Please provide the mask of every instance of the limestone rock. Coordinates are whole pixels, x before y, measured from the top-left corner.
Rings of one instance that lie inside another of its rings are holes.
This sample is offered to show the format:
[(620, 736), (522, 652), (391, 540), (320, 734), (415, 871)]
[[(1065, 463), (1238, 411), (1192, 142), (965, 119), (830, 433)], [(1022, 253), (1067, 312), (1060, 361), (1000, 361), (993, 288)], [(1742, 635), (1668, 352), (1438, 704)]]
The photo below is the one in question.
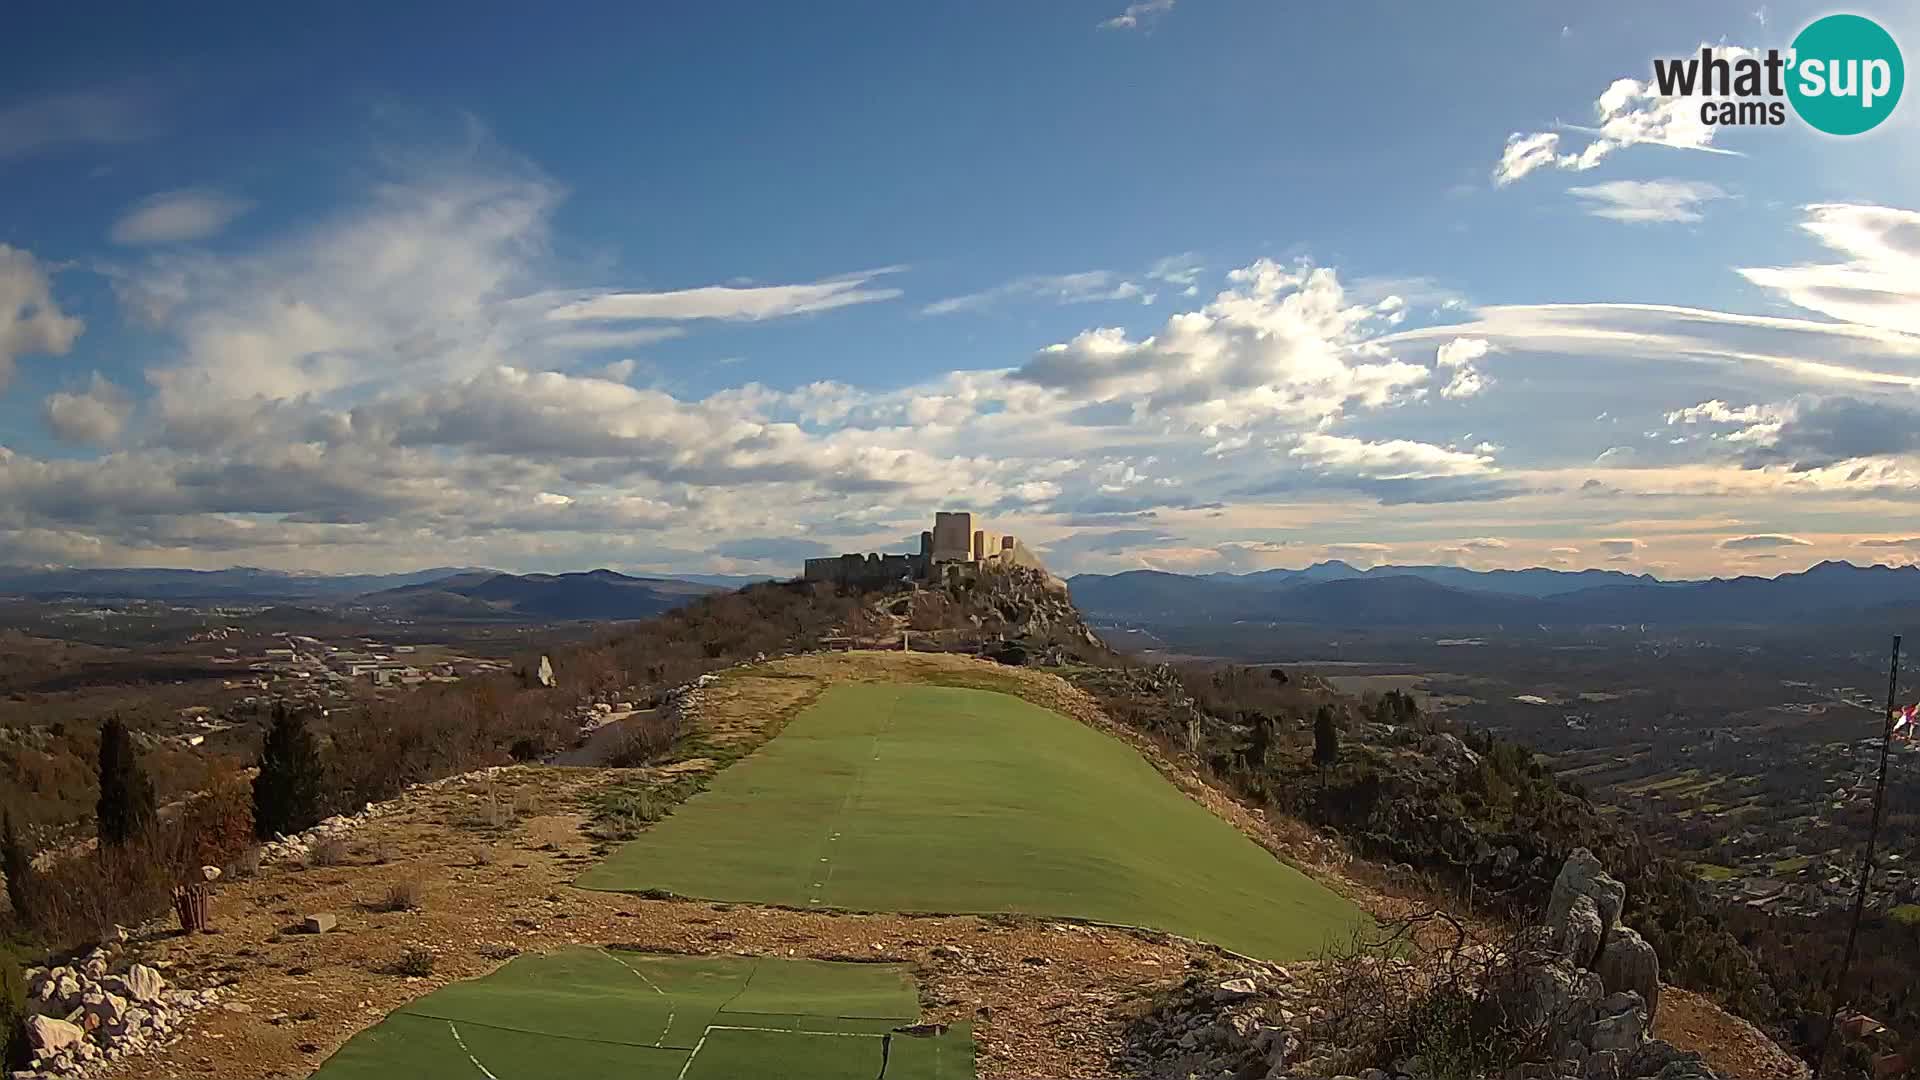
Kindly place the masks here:
[(1257, 994), (1257, 987), (1251, 978), (1237, 978), (1222, 982), (1215, 989), (1213, 995), (1215, 1000), (1228, 1003), (1244, 1000)]
[(1589, 896), (1595, 904), (1602, 925), (1602, 947), (1619, 921), (1624, 907), (1626, 890), (1622, 883), (1609, 875), (1596, 857), (1587, 848), (1579, 848), (1570, 854), (1554, 883), (1546, 915), (1546, 926), (1557, 928), (1566, 925), (1575, 896)]
[(1623, 1057), (1615, 1051), (1599, 1050), (1590, 1053), (1583, 1063), (1581, 1076), (1583, 1080), (1623, 1080), (1621, 1062)]
[(85, 1033), (81, 1027), (66, 1021), (44, 1016), (32, 1016), (27, 1019), (25, 1026), (29, 1043), (41, 1056), (45, 1057), (74, 1046), (83, 1045)]
[(314, 934), (326, 933), (334, 930), (337, 926), (337, 918), (329, 913), (318, 913), (307, 916), (303, 921), (302, 928), (304, 932)]
[(1592, 1050), (1631, 1053), (1637, 1051), (1646, 1038), (1646, 1020), (1644, 1004), (1638, 992), (1614, 992), (1599, 1004), (1597, 1018), (1585, 1030), (1581, 1041)]
[(1641, 1046), (1626, 1063), (1623, 1075), (1633, 1078), (1665, 1076), (1670, 1068), (1680, 1067), (1683, 1071), (1680, 1076), (1711, 1075), (1701, 1055), (1693, 1051), (1683, 1051), (1661, 1039), (1650, 1039)]
[(129, 998), (144, 1004), (152, 1004), (160, 1002), (166, 987), (165, 981), (156, 970), (145, 965), (135, 963), (121, 979)]
[(1610, 993), (1631, 991), (1639, 994), (1645, 1004), (1649, 1027), (1656, 1016), (1660, 990), (1658, 957), (1651, 945), (1630, 928), (1618, 927), (1610, 932), (1594, 966), (1604, 988)]
[(1573, 896), (1561, 922), (1553, 924), (1555, 938), (1554, 947), (1578, 967), (1590, 967), (1598, 953), (1605, 929), (1598, 906), (1590, 895), (1578, 894)]

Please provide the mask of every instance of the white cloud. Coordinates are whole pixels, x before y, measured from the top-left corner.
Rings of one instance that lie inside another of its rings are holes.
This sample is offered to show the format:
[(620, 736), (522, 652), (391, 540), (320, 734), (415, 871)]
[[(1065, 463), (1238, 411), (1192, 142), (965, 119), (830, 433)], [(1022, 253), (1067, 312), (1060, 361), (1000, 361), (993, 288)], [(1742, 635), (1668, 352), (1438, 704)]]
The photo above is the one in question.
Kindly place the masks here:
[(65, 442), (77, 444), (107, 445), (117, 440), (133, 408), (132, 399), (121, 389), (96, 371), (91, 377), (88, 388), (82, 393), (59, 392), (49, 395), (43, 406), (44, 418), (56, 437)]
[(65, 355), (85, 328), (82, 320), (65, 314), (53, 298), (50, 279), (32, 253), (0, 243), (0, 391), (11, 381), (17, 357), (30, 354)]
[(1103, 21), (1098, 25), (1103, 29), (1126, 30), (1136, 29), (1151, 25), (1159, 18), (1172, 10), (1176, 0), (1139, 0), (1128, 5), (1121, 14)]
[(709, 286), (662, 292), (606, 292), (563, 304), (546, 313), (549, 319), (563, 321), (586, 320), (718, 320), (755, 321), (824, 311), (854, 305), (894, 299), (902, 294), (900, 289), (867, 287), (876, 277), (899, 269), (891, 267), (803, 284), (759, 286)]
[(1096, 270), (1056, 275), (1031, 275), (1018, 278), (987, 290), (944, 299), (925, 305), (922, 314), (940, 315), (984, 308), (1009, 299), (1031, 298), (1062, 304), (1138, 299), (1146, 297), (1145, 290), (1138, 284), (1110, 271)]
[(1490, 344), (1484, 339), (1460, 337), (1441, 345), (1437, 351), (1436, 360), (1437, 366), (1453, 371), (1450, 380), (1440, 391), (1442, 398), (1461, 399), (1472, 397), (1484, 391), (1492, 384), (1492, 380), (1486, 377), (1474, 366), (1475, 362), (1485, 357), (1490, 350)]
[(110, 236), (114, 243), (131, 246), (176, 243), (201, 239), (217, 233), (252, 207), (252, 202), (215, 191), (200, 189), (186, 189), (153, 195), (128, 210), (112, 227)]
[(1920, 211), (1853, 204), (1819, 204), (1806, 207), (1808, 218), (1801, 227), (1846, 259), (1842, 262), (1809, 264), (1780, 268), (1749, 268), (1738, 271), (1748, 280), (1802, 308), (1844, 322), (1887, 329), (1906, 334), (1920, 334)]
[(1430, 374), (1423, 366), (1399, 362), (1367, 340), (1389, 312), (1378, 305), (1349, 304), (1335, 272), (1327, 268), (1287, 267), (1262, 259), (1229, 275), (1234, 288), (1219, 294), (1201, 310), (1173, 315), (1156, 335), (1135, 341), (1119, 328), (1094, 329), (1040, 351), (1014, 377), (1080, 400), (1123, 405), (1137, 419), (1173, 420), (1212, 435), (1276, 420), (1325, 425), (1353, 407), (1377, 407), (1410, 398)]
[[(1539, 169), (1551, 167), (1581, 171), (1590, 169), (1615, 151), (1638, 144), (1655, 144), (1673, 148), (1730, 153), (1712, 145), (1717, 128), (1700, 120), (1700, 105), (1712, 99), (1703, 95), (1660, 96), (1652, 82), (1623, 77), (1613, 82), (1594, 103), (1595, 127), (1561, 125), (1562, 130), (1587, 135), (1587, 144), (1576, 152), (1562, 152), (1560, 132), (1515, 133), (1510, 135), (1493, 173), (1496, 184), (1506, 186)], [(1730, 61), (1755, 55), (1752, 49), (1736, 46), (1704, 44), (1700, 47)]]
[(145, 118), (141, 95), (115, 91), (96, 90), (43, 95), (0, 109), (0, 161), (68, 145), (81, 144), (116, 144), (134, 141), (154, 133)]
[(1734, 551), (1761, 550), (1788, 547), (1801, 547), (1812, 546), (1809, 541), (1795, 536), (1779, 534), (1757, 534), (1728, 538), (1720, 541), (1716, 546), (1723, 550)]
[(1374, 480), (1403, 480), (1482, 475), (1494, 471), (1494, 460), (1490, 455), (1457, 451), (1421, 442), (1401, 439), (1373, 442), (1351, 437), (1311, 433), (1302, 436), (1289, 454), (1321, 471)]
[(1726, 197), (1726, 193), (1714, 184), (1671, 179), (1647, 181), (1618, 180), (1596, 185), (1570, 187), (1569, 193), (1586, 201), (1586, 211), (1594, 216), (1631, 223), (1694, 222), (1703, 219), (1699, 207), (1702, 203)]

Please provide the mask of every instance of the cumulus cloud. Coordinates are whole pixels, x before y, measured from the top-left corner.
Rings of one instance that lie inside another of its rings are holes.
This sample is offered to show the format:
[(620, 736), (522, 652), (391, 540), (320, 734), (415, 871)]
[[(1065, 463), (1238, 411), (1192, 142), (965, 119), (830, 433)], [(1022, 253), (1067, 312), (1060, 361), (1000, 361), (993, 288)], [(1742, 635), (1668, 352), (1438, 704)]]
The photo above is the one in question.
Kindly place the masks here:
[(42, 406), (45, 421), (58, 439), (68, 443), (88, 445), (107, 445), (117, 440), (133, 409), (133, 403), (124, 390), (95, 371), (86, 390), (79, 393), (59, 392), (49, 395)]
[(1595, 185), (1570, 187), (1568, 192), (1584, 201), (1587, 212), (1593, 216), (1631, 223), (1682, 223), (1703, 220), (1699, 207), (1706, 202), (1727, 197), (1722, 189), (1710, 183), (1663, 179), (1648, 181), (1619, 180)]
[(0, 243), (0, 389), (4, 389), (14, 374), (16, 358), (30, 354), (65, 355), (85, 328), (82, 319), (66, 315), (54, 300), (50, 278), (32, 253)]
[[(1560, 125), (1561, 130), (1585, 136), (1587, 141), (1578, 151), (1562, 151), (1561, 131), (1510, 134), (1493, 174), (1496, 184), (1506, 186), (1539, 169), (1549, 167), (1582, 171), (1590, 169), (1618, 150), (1641, 143), (1727, 154), (1731, 152), (1712, 145), (1717, 128), (1700, 120), (1700, 105), (1712, 99), (1704, 95), (1661, 96), (1651, 80), (1643, 82), (1630, 77), (1615, 80), (1594, 103), (1595, 126)], [(1752, 49), (1736, 46), (1703, 44), (1715, 57), (1731, 61), (1755, 55)]]
[(1793, 536), (1781, 534), (1755, 534), (1723, 539), (1717, 545), (1721, 550), (1732, 551), (1744, 551), (1763, 550), (1787, 547), (1800, 547), (1811, 546), (1809, 541)]
[(1490, 351), (1488, 341), (1475, 338), (1456, 338), (1438, 348), (1436, 359), (1437, 366), (1452, 371), (1451, 379), (1441, 390), (1441, 397), (1456, 399), (1472, 397), (1487, 389), (1492, 383), (1473, 365)]
[(1176, 0), (1139, 0), (1134, 3), (1127, 5), (1121, 14), (1103, 21), (1099, 25), (1101, 29), (1118, 30), (1129, 30), (1147, 27), (1172, 10)]
[(1367, 340), (1386, 314), (1380, 305), (1350, 304), (1333, 269), (1292, 266), (1261, 260), (1228, 276), (1232, 287), (1199, 310), (1173, 315), (1156, 335), (1135, 341), (1119, 328), (1091, 329), (1064, 343), (1042, 349), (1014, 377), (1086, 402), (1123, 404), (1133, 418), (1170, 418), (1211, 435), (1275, 420), (1325, 424), (1354, 407), (1378, 407), (1409, 398), (1430, 373), (1423, 367), (1398, 361)]
[(132, 246), (176, 243), (201, 239), (217, 233), (252, 208), (251, 202), (216, 191), (201, 189), (186, 189), (153, 195), (131, 208), (114, 223), (109, 236), (114, 243)]
[(1311, 433), (1302, 436), (1289, 454), (1319, 470), (1366, 479), (1387, 480), (1407, 480), (1480, 475), (1495, 471), (1494, 460), (1490, 455), (1452, 450), (1426, 443), (1403, 439), (1370, 441), (1345, 436)]

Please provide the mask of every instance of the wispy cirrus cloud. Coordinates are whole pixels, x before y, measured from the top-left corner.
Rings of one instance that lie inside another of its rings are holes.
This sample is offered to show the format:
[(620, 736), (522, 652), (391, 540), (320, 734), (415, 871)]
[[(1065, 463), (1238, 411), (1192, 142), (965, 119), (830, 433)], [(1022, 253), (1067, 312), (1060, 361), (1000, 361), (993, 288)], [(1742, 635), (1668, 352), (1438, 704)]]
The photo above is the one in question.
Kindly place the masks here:
[(1596, 185), (1570, 187), (1569, 193), (1582, 200), (1587, 213), (1593, 216), (1630, 223), (1684, 223), (1702, 221), (1701, 208), (1706, 202), (1726, 198), (1726, 192), (1714, 184), (1671, 179), (1646, 181), (1619, 180)]
[(155, 129), (148, 113), (147, 95), (117, 90), (96, 89), (46, 94), (0, 108), (0, 160), (18, 158), (71, 145), (130, 143), (154, 134)]
[(217, 233), (253, 207), (250, 201), (210, 189), (185, 189), (153, 195), (128, 210), (112, 226), (110, 237), (115, 244), (134, 246), (176, 243), (202, 239)]

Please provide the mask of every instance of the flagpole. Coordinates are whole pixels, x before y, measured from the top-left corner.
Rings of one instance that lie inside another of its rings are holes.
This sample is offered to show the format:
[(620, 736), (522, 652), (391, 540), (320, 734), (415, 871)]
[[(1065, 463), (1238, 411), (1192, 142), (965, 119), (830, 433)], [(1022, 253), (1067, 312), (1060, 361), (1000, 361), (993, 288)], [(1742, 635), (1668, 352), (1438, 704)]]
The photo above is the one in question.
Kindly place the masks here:
[(1830, 1052), (1837, 1015), (1841, 1009), (1873, 872), (1876, 842), (1881, 823), (1888, 769), (1889, 750), (1893, 731), (1897, 691), (1901, 637), (1894, 634), (1889, 672), (1887, 701), (1877, 783), (1874, 799), (1870, 829), (1862, 861), (1859, 884), (1842, 961), (1834, 987), (1825, 1031), (1810, 1079), (1818, 1080)]

